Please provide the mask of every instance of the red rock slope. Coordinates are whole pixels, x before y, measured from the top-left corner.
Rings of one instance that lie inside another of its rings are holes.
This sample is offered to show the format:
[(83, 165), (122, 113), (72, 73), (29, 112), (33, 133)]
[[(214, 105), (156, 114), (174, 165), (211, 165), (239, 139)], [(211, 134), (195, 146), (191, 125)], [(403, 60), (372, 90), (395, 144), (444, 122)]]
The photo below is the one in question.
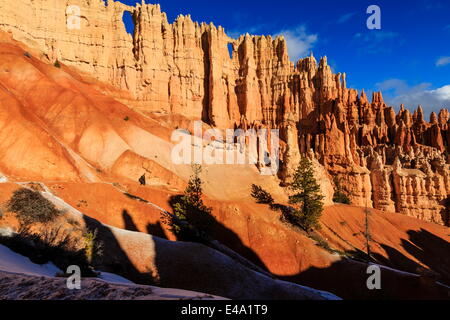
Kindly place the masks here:
[[(331, 176), (339, 176), (343, 187), (356, 205), (372, 207), (390, 212), (394, 211), (443, 225), (450, 225), (447, 201), (450, 195), (450, 143), (449, 112), (445, 109), (432, 113), (428, 121), (421, 107), (412, 112), (401, 106), (399, 113), (385, 103), (380, 92), (373, 93), (371, 101), (365, 93), (347, 87), (347, 74), (334, 74), (325, 56), (318, 61), (312, 55), (296, 61), (290, 61), (286, 40), (282, 37), (243, 35), (236, 39), (230, 38), (222, 27), (193, 21), (190, 16), (179, 15), (171, 24), (159, 4), (138, 3), (134, 6), (127, 6), (118, 1), (86, 1), (77, 3), (83, 14), (78, 28), (67, 28), (67, 3), (50, 0), (0, 0), (0, 29), (11, 32), (14, 38), (38, 50), (52, 63), (57, 60), (121, 90), (118, 96), (144, 114), (160, 115), (162, 119), (180, 115), (222, 128), (258, 128), (262, 126), (280, 129), (281, 139), (290, 146), (282, 149), (283, 167), (279, 177), (288, 182), (301, 154), (312, 150)], [(138, 144), (131, 144), (132, 137), (143, 137), (141, 132), (124, 124), (124, 130), (110, 129), (110, 118), (97, 126), (76, 126), (79, 151), (90, 160), (96, 159), (103, 166), (108, 166), (122, 153), (126, 143), (144, 158), (154, 154), (137, 152)], [(136, 27), (133, 37), (126, 32), (122, 19), (126, 11), (133, 15)], [(59, 116), (57, 128), (74, 126), (73, 122), (61, 121), (57, 107), (53, 107)], [(108, 141), (102, 148), (94, 150), (91, 145), (98, 139)], [(51, 100), (55, 90), (45, 90), (41, 92)], [(22, 74), (32, 80), (34, 74), (30, 71)], [(71, 94), (64, 92), (65, 100), (71, 100)], [(89, 113), (98, 114), (89, 108), (85, 108)], [(70, 135), (65, 139), (74, 142)], [(227, 49), (232, 45), (232, 55)]]
[[(173, 238), (161, 223), (159, 210), (154, 206), (145, 205), (124, 195), (124, 191), (138, 196), (166, 209), (170, 209), (168, 203), (170, 196), (181, 192), (190, 173), (188, 166), (175, 166), (170, 160), (169, 126), (134, 111), (97, 90), (107, 85), (87, 83), (64, 65), (60, 68), (41, 61), (41, 54), (26, 48), (10, 39), (8, 35), (0, 34), (0, 171), (11, 181), (43, 181), (57, 195), (82, 212), (107, 224), (120, 228), (154, 234), (160, 237)], [(204, 173), (205, 189), (216, 218), (215, 237), (234, 250), (278, 276), (299, 283), (331, 291), (346, 298), (399, 298), (442, 297), (441, 288), (434, 283), (422, 283), (422, 278), (389, 270), (384, 271), (390, 284), (380, 293), (366, 292), (365, 283), (367, 266), (328, 252), (318, 247), (313, 240), (280, 222), (279, 214), (249, 200), (250, 183), (258, 183), (269, 189), (281, 202), (286, 196), (278, 186), (275, 178), (261, 177), (254, 167), (207, 166)], [(376, 252), (386, 263), (407, 271), (416, 271), (406, 260), (412, 260), (439, 273), (442, 279), (448, 279), (448, 269), (438, 266), (437, 257), (448, 257), (448, 230), (401, 216), (380, 215), (372, 221), (378, 243)], [(362, 208), (350, 208), (356, 213), (344, 218), (341, 208), (328, 208), (323, 221), (334, 233), (325, 228), (322, 232), (334, 248), (342, 250), (361, 248), (361, 238), (350, 233), (361, 233)], [(141, 187), (135, 181), (144, 173), (151, 186)], [(417, 235), (422, 229), (433, 235), (424, 240)], [(131, 244), (125, 253), (134, 255), (134, 249), (139, 243)], [(140, 276), (148, 266), (144, 263), (135, 276)], [(174, 269), (166, 275), (168, 280), (178, 272)], [(388, 246), (401, 253), (394, 255)], [(11, 186), (0, 184), (3, 191)], [(410, 291), (410, 286), (423, 289)], [(345, 222), (349, 224), (351, 232), (346, 229)], [(183, 247), (182, 243), (173, 246)], [(136, 263), (140, 261), (135, 255)]]

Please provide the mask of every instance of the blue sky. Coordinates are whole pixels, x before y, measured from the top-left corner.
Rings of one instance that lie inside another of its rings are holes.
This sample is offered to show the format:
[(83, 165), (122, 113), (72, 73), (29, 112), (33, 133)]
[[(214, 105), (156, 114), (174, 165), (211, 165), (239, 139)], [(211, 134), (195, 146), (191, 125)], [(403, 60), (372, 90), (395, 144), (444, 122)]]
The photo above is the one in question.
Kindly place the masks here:
[[(450, 1), (446, 0), (322, 0), (318, 1), (302, 0), (245, 0), (208, 0), (168, 0), (152, 1), (146, 0), (147, 4), (159, 2), (172, 23), (178, 14), (191, 14), (194, 21), (209, 22), (223, 26), (228, 34), (235, 37), (244, 33), (274, 35), (283, 34), (287, 40), (292, 60), (306, 56), (312, 50), (317, 58), (326, 55), (330, 64), (335, 72), (347, 72), (347, 86), (359, 89), (364, 89), (369, 93), (375, 90), (382, 90), (387, 101), (397, 108), (402, 101), (410, 108), (416, 108), (419, 103), (424, 105), (426, 112), (437, 111), (443, 107), (450, 108)], [(375, 4), (381, 8), (381, 30), (368, 30), (366, 22), (370, 15), (366, 13), (368, 6)], [(141, 0), (121, 0), (122, 3), (133, 4)]]

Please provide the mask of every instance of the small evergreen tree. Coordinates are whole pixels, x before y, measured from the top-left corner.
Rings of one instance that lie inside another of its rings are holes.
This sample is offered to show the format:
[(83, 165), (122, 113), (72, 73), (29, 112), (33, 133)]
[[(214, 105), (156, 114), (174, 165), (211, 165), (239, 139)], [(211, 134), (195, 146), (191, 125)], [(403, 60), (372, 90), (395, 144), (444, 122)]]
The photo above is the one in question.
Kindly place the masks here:
[(296, 224), (308, 231), (313, 228), (320, 228), (320, 224), (319, 220), (323, 210), (323, 202), (324, 196), (321, 194), (320, 187), (315, 178), (312, 163), (308, 158), (302, 157), (299, 166), (294, 174), (293, 181), (290, 186), (290, 189), (296, 193), (289, 197), (290, 204), (298, 206), (293, 210), (290, 221)]
[(333, 202), (337, 203), (346, 204), (351, 204), (351, 202), (349, 198), (345, 192), (344, 191), (340, 183), (340, 179), (337, 177), (335, 177), (334, 180), (335, 188), (335, 192), (333, 198)]
[(103, 254), (102, 247), (102, 243), (100, 243), (97, 239), (98, 234), (98, 230), (96, 229), (93, 231), (88, 231), (83, 234), (84, 246), (84, 251), (86, 259), (86, 260), (89, 264), (93, 264), (94, 259), (96, 256), (100, 256)]
[(202, 181), (200, 177), (201, 170), (202, 170), (200, 165), (192, 165), (193, 173), (182, 196), (176, 197), (172, 204), (174, 213), (178, 221), (171, 219), (170, 223), (172, 230), (180, 240), (200, 240), (198, 239), (208, 237), (213, 220), (212, 214), (212, 208), (206, 206), (203, 202), (202, 197), (203, 193), (202, 186)]
[(262, 204), (270, 205), (271, 207), (274, 203), (274, 200), (270, 193), (266, 191), (260, 186), (253, 184), (252, 185), (252, 194), (251, 192), (252, 197), (256, 199), (257, 203)]

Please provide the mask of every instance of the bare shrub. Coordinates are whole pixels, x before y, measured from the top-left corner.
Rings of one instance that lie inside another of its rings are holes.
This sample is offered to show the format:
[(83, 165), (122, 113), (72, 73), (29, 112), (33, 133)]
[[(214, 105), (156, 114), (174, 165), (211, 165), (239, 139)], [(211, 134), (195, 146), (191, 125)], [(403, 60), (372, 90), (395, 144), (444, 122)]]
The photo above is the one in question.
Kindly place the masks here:
[(44, 223), (52, 221), (64, 212), (56, 208), (54, 204), (44, 197), (39, 192), (23, 188), (21, 189), (14, 191), (13, 195), (7, 204), (7, 210), (16, 213), (19, 220), (23, 225), (28, 225), (34, 223)]

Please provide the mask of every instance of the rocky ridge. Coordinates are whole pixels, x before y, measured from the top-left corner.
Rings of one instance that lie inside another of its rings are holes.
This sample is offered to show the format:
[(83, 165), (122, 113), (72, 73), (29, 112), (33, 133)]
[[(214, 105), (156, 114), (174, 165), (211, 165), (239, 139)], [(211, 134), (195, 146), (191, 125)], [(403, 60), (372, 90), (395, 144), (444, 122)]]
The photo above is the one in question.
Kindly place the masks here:
[[(294, 63), (290, 61), (285, 40), (281, 37), (243, 35), (237, 39), (230, 38), (222, 27), (192, 21), (191, 16), (179, 16), (171, 25), (159, 5), (141, 3), (133, 7), (114, 1), (85, 1), (17, 0), (12, 6), (10, 1), (0, 0), (0, 28), (12, 33), (14, 38), (42, 52), (45, 58), (52, 62), (58, 61), (131, 93), (134, 107), (145, 113), (168, 115), (180, 114), (190, 119), (201, 119), (206, 123), (219, 128), (257, 128), (261, 127), (278, 128), (283, 142), (281, 179), (287, 182), (301, 154), (310, 154), (325, 168), (329, 176), (338, 176), (355, 205), (372, 207), (388, 211), (393, 211), (441, 224), (449, 225), (448, 200), (450, 192), (449, 147), (450, 143), (449, 114), (447, 109), (431, 114), (430, 121), (426, 121), (421, 106), (413, 114), (402, 105), (398, 113), (384, 102), (381, 93), (374, 93), (371, 103), (365, 93), (346, 87), (346, 74), (333, 74), (325, 56), (318, 63), (312, 55)], [(80, 29), (67, 29), (68, 5), (80, 6)], [(133, 37), (126, 32), (122, 20), (125, 10), (132, 14), (135, 24)], [(227, 46), (232, 46), (231, 57)]]

